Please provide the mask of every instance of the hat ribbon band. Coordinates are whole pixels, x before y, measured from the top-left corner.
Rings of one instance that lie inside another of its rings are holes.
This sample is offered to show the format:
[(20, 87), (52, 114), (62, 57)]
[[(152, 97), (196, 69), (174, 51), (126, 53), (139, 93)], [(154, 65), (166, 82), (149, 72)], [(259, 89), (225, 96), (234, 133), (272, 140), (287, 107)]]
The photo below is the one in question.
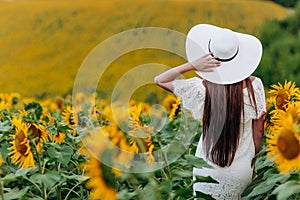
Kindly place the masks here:
[[(228, 62), (234, 59), (237, 55), (239, 51), (239, 47), (238, 47), (236, 52), (232, 57), (225, 59), (216, 57), (215, 59), (222, 62)], [(213, 53), (210, 48), (211, 39), (210, 38), (208, 45), (208, 49), (210, 53), (211, 51), (211, 56), (214, 57), (215, 57)]]

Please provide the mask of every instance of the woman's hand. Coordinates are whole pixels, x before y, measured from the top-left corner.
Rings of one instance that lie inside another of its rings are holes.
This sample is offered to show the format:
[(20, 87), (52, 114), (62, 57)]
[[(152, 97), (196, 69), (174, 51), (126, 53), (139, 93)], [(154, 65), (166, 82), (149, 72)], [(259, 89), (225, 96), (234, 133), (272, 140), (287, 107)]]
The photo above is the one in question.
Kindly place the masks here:
[(209, 72), (214, 70), (212, 69), (221, 65), (221, 62), (216, 60), (216, 58), (212, 57), (212, 53), (209, 53), (194, 61), (190, 63), (188, 62), (179, 66), (170, 69), (157, 76), (154, 78), (154, 82), (161, 87), (169, 91), (173, 92), (173, 85), (172, 83), (174, 79), (180, 75), (192, 70), (196, 70), (204, 72)]
[(217, 58), (213, 57), (211, 52), (209, 53), (208, 53), (196, 60), (192, 62), (191, 63), (195, 70), (203, 72), (209, 72), (213, 71), (213, 68), (218, 67), (221, 65), (221, 62), (215, 59)]

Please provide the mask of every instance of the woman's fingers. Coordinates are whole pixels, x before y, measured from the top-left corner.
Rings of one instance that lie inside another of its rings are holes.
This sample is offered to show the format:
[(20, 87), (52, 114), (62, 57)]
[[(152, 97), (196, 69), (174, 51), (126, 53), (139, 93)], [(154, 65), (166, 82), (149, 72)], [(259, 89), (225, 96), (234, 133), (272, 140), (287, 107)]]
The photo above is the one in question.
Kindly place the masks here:
[(221, 65), (221, 62), (214, 59), (212, 60), (207, 61), (206, 66), (209, 67), (217, 67)]
[(195, 68), (195, 69), (200, 71), (209, 72), (213, 71), (213, 68), (218, 67), (221, 65), (221, 62), (215, 59), (217, 58), (213, 57), (211, 52), (208, 53), (204, 55), (200, 58), (194, 61), (192, 64)]

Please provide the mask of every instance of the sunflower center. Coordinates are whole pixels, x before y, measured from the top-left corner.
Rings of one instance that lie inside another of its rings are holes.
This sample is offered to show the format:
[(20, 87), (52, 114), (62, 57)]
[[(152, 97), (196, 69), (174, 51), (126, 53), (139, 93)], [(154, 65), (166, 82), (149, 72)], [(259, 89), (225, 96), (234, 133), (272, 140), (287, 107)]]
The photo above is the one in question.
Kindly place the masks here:
[(15, 137), (15, 145), (17, 150), (20, 154), (25, 155), (26, 152), (28, 147), (26, 146), (28, 145), (24, 144), (24, 140), (25, 138), (24, 133), (25, 132), (21, 131), (17, 133)]
[(279, 132), (279, 136), (277, 141), (277, 145), (279, 150), (283, 157), (284, 157), (289, 160), (290, 160), (296, 157), (300, 151), (299, 142), (292, 132), (289, 130), (284, 128)]
[(288, 94), (284, 91), (279, 91), (276, 97), (276, 105), (279, 109), (283, 109), (283, 108), (286, 103), (287, 101), (288, 103), (288, 98), (289, 98)]
[(32, 138), (40, 138), (41, 134), (41, 131), (33, 125), (31, 125), (29, 129), (29, 130), (31, 133)]

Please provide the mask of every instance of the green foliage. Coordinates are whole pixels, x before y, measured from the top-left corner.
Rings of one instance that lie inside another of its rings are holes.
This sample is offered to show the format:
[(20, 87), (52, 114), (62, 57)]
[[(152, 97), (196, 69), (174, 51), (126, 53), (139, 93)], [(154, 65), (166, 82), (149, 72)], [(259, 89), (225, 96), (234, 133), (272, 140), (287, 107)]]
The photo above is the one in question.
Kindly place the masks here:
[(274, 2), (286, 7), (295, 7), (299, 0), (273, 0)]
[[(20, 168), (14, 164), (8, 154), (12, 135), (17, 134), (14, 126), (11, 122), (12, 116), (19, 116), (18, 109), (11, 108), (11, 110), (5, 109), (1, 110), (0, 135), (0, 152), (3, 162), (1, 169), (2, 172), (0, 181), (1, 185), (0, 192), (4, 197), (4, 199), (40, 200), (45, 199), (51, 200), (62, 199), (70, 199), (74, 198), (79, 199), (87, 199), (89, 191), (85, 187), (85, 183), (87, 178), (82, 175), (82, 171), (78, 166), (87, 159), (79, 153), (79, 143), (75, 140), (71, 138), (69, 132), (70, 128), (66, 128), (66, 124), (62, 125), (62, 121), (57, 127), (53, 126), (49, 126), (49, 131), (52, 135), (57, 133), (57, 129), (67, 135), (63, 144), (57, 144), (49, 140), (43, 143), (42, 148), (38, 153), (35, 141), (30, 138), (32, 147), (31, 151), (32, 151), (36, 166), (29, 168)], [(34, 101), (24, 105), (23, 109), (27, 111), (27, 115), (23, 116), (24, 122), (29, 122), (35, 124), (41, 124), (40, 120), (42, 116), (43, 107), (39, 103)], [(59, 114), (53, 111), (52, 116)], [(48, 128), (46, 124), (44, 128)]]
[[(172, 121), (166, 124), (167, 125), (154, 136), (153, 141), (157, 141), (156, 145), (161, 147), (161, 145), (173, 143), (176, 138), (174, 133), (181, 135), (183, 135), (175, 145), (168, 150), (165, 154), (183, 151), (182, 150), (182, 145), (179, 141), (181, 140), (192, 143), (187, 149), (177, 160), (154, 172), (137, 174), (125, 173), (121, 176), (120, 187), (121, 189), (117, 197), (121, 200), (135, 199), (144, 200), (154, 199), (152, 200), (183, 200), (194, 199), (193, 190), (193, 184), (196, 182), (219, 183), (210, 177), (197, 176), (193, 181), (192, 171), (193, 167), (201, 168), (205, 167), (210, 168), (211, 166), (206, 163), (203, 159), (193, 156), (201, 134), (199, 123), (191, 118), (187, 118), (188, 124), (182, 124), (182, 115), (177, 115), (177, 117)], [(213, 199), (209, 194), (197, 193), (197, 197), (204, 199)], [(183, 126), (185, 127), (182, 132), (178, 132)], [(168, 159), (164, 161), (168, 164)], [(188, 138), (187, 140), (183, 138)]]
[(39, 103), (35, 102), (31, 102), (29, 103), (24, 105), (24, 110), (28, 112), (28, 116), (26, 116), (26, 120), (31, 121), (39, 120), (42, 114), (43, 110), (42, 106)]
[(300, 196), (300, 176), (299, 172), (290, 172), (289, 174), (285, 174), (279, 173), (276, 167), (273, 162), (270, 158), (266, 158), (266, 151), (262, 150), (258, 156), (255, 165), (255, 176), (251, 183), (245, 190), (242, 195), (246, 197), (250, 200), (262, 199), (266, 199), (270, 200), (274, 199), (281, 200), (298, 200)]
[(299, 43), (300, 37), (299, 33), (300, 19), (300, 4), (295, 8), (295, 12), (283, 20), (274, 20), (267, 22), (263, 24), (260, 30), (259, 36), (261, 40), (263, 45), (264, 51), (260, 67), (257, 70), (255, 74), (262, 77), (266, 85), (270, 85), (279, 82), (283, 82), (287, 79), (296, 82), (299, 86), (300, 82), (299, 78), (300, 76), (300, 47)]

